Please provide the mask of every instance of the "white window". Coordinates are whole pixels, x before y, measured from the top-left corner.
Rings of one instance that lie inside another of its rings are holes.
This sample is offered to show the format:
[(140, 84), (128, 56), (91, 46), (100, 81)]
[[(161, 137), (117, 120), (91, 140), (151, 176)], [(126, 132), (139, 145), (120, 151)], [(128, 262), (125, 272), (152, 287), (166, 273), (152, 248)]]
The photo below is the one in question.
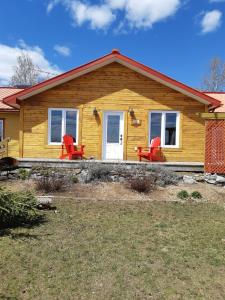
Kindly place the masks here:
[(55, 108), (53, 109), (49, 109), (48, 112), (48, 143), (53, 145), (57, 145), (62, 143), (63, 136), (66, 134), (71, 135), (74, 137), (75, 143), (76, 145), (78, 141), (78, 110), (70, 109), (61, 109)]
[(166, 148), (178, 148), (179, 146), (179, 137), (180, 117), (180, 113), (175, 111), (153, 111), (155, 112), (150, 112), (149, 123), (150, 121), (149, 128), (150, 128), (149, 132), (149, 136), (150, 142), (153, 138), (157, 137), (161, 137), (161, 146)]
[(0, 120), (0, 140), (1, 142), (4, 138), (4, 122), (1, 118)]

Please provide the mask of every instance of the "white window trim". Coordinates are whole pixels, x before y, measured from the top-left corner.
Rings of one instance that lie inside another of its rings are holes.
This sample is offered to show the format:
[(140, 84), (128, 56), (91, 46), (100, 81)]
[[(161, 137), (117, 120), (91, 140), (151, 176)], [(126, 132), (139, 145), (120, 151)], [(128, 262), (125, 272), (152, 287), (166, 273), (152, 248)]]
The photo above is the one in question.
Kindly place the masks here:
[(78, 109), (64, 108), (49, 108), (48, 111), (48, 145), (61, 145), (62, 143), (62, 141), (58, 143), (54, 142), (55, 143), (51, 142), (51, 112), (54, 111), (62, 111), (62, 128), (61, 137), (63, 138), (64, 134), (65, 136), (66, 126), (66, 121), (65, 123), (66, 117), (66, 112), (69, 111), (73, 111), (77, 113), (77, 118), (76, 139), (76, 143), (73, 144), (78, 145), (78, 141), (79, 125), (79, 111)]
[[(151, 130), (151, 114), (156, 113), (160, 113), (162, 114), (161, 129), (161, 147), (164, 148), (179, 148), (180, 146), (180, 112), (178, 111), (165, 111), (156, 110), (149, 112), (149, 134), (148, 132), (149, 146), (151, 142), (150, 138)], [(166, 114), (170, 114), (168, 113), (175, 113), (177, 114), (176, 123), (176, 145), (165, 145), (165, 126)]]

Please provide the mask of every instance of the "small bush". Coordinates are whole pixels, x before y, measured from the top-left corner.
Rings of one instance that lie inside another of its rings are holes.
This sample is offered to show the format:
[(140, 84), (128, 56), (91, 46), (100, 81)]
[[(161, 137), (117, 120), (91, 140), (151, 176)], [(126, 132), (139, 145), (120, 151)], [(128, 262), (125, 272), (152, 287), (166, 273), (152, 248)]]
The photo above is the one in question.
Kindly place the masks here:
[(30, 171), (26, 169), (22, 168), (21, 167), (18, 171), (18, 175), (19, 179), (24, 180), (28, 179), (30, 175)]
[(202, 199), (203, 198), (201, 193), (197, 191), (194, 191), (191, 193), (191, 197), (195, 199)]
[(177, 193), (177, 197), (180, 199), (185, 200), (189, 198), (189, 195), (187, 191), (185, 190), (183, 190)]
[(41, 191), (47, 193), (54, 192), (65, 191), (68, 186), (68, 179), (64, 177), (59, 177), (52, 175), (48, 176), (44, 176), (39, 178), (35, 180), (35, 184), (36, 190)]
[(130, 189), (131, 189), (140, 193), (147, 193), (155, 189), (155, 178), (144, 178), (136, 177), (138, 178), (134, 178), (129, 181), (129, 185)]
[(73, 175), (70, 177), (70, 181), (75, 184), (79, 182), (78, 178), (76, 178), (78, 177)]
[(0, 192), (0, 227), (10, 227), (22, 225), (27, 224), (32, 224), (40, 220), (41, 216), (37, 209), (37, 202), (35, 196), (30, 192), (13, 192), (2, 189)]

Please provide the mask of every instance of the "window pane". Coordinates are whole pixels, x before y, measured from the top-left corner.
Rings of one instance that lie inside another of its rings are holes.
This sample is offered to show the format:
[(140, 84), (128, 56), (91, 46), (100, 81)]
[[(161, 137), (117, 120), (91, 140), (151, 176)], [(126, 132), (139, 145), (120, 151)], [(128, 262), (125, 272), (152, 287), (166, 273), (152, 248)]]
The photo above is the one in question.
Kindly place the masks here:
[(177, 114), (175, 113), (167, 113), (166, 116), (165, 127), (166, 125), (165, 132), (165, 145), (176, 145), (176, 122)]
[(61, 135), (62, 133), (62, 111), (58, 110), (55, 110), (51, 111), (51, 142), (54, 143), (61, 143), (62, 139)]
[(77, 112), (75, 111), (66, 111), (66, 134), (71, 135), (74, 137), (76, 143), (76, 138), (77, 138), (76, 134), (77, 130)]
[(109, 115), (108, 117), (107, 130), (107, 143), (119, 143), (119, 139), (120, 125), (120, 116)]
[(1, 141), (5, 138), (3, 137), (4, 131), (3, 124), (3, 120), (0, 120), (0, 141)]
[(157, 137), (160, 137), (161, 139), (161, 126), (162, 114), (160, 113), (151, 113), (151, 121), (150, 130), (151, 128), (150, 135), (150, 142), (153, 138)]

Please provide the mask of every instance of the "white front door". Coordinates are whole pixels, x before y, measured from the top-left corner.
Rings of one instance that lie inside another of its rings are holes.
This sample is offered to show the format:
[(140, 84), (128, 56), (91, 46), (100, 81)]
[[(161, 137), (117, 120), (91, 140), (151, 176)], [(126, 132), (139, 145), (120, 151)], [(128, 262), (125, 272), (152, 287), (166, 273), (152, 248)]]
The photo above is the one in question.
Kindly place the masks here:
[(103, 159), (111, 159), (122, 160), (123, 158), (123, 154), (124, 132), (124, 113), (122, 112), (105, 112), (104, 114), (103, 131)]

